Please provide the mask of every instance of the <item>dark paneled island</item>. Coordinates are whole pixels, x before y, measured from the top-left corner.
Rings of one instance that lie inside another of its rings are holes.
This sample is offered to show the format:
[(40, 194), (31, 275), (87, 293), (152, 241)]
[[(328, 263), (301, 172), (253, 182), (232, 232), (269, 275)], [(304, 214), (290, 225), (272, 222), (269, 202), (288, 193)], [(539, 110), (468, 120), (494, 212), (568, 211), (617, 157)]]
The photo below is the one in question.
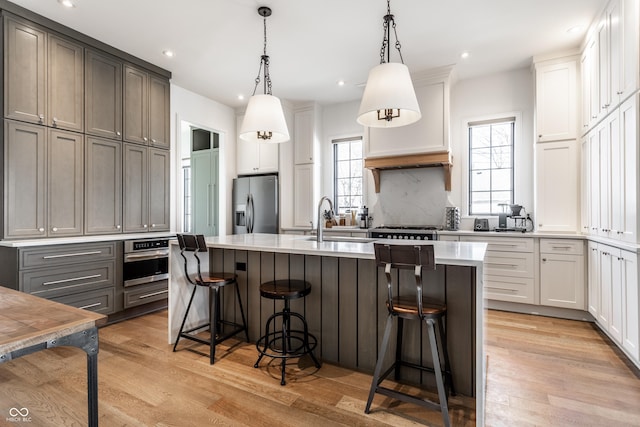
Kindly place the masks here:
[[(283, 304), (260, 298), (259, 285), (265, 281), (286, 278), (304, 279), (312, 284), (312, 291), (306, 298), (292, 301), (291, 309), (306, 316), (310, 330), (318, 339), (317, 354), (323, 361), (372, 374), (374, 368), (387, 314), (385, 305), (387, 284), (383, 271), (375, 266), (373, 244), (349, 240), (319, 243), (308, 236), (257, 234), (207, 237), (208, 257), (201, 255), (203, 270), (235, 272), (238, 276), (241, 297), (246, 311), (250, 340), (255, 341), (261, 335), (267, 318)], [(404, 244), (434, 244), (437, 269), (425, 275), (425, 293), (447, 302), (448, 345), (456, 392), (476, 398), (476, 425), (483, 425), (484, 391), (483, 320), (482, 274), (486, 244), (455, 242), (408, 242)], [(183, 261), (175, 243), (171, 252), (169, 304), (169, 342), (175, 339), (191, 290), (183, 280)], [(426, 333), (422, 333), (417, 329), (424, 326), (417, 322), (408, 322), (405, 326), (403, 352), (412, 362), (430, 364)], [(206, 321), (208, 314), (208, 300), (205, 291), (200, 289), (187, 323), (194, 325)], [(240, 314), (233, 302), (234, 291), (225, 293), (225, 318), (239, 320)], [(408, 293), (415, 288), (412, 271), (397, 272), (401, 289)], [(430, 384), (434, 377), (411, 370), (402, 373), (408, 381)]]

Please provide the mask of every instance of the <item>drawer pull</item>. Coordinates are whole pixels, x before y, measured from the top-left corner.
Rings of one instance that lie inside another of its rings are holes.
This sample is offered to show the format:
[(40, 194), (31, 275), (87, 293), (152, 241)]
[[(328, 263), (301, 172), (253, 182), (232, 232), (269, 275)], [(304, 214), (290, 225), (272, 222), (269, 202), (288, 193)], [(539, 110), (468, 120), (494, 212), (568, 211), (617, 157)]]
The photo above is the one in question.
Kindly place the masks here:
[(102, 303), (98, 302), (97, 303), (86, 305), (78, 308), (83, 309), (87, 309), (95, 307), (102, 305)]
[(504, 266), (515, 267), (519, 266), (517, 264), (507, 263), (489, 262), (484, 263), (487, 265), (493, 265)]
[(138, 299), (143, 299), (155, 296), (162, 294), (168, 293), (168, 290), (162, 290), (164, 291), (160, 291), (144, 295), (138, 297)]
[(501, 291), (518, 292), (518, 290), (506, 288), (495, 287), (491, 287), (489, 286), (485, 288), (488, 289)]
[(573, 247), (571, 246), (552, 246), (552, 249), (570, 249)]
[(66, 279), (56, 280), (57, 281), (43, 282), (42, 284), (43, 286), (47, 286), (57, 284), (65, 283), (82, 280), (97, 278), (102, 277), (100, 276), (102, 275), (98, 274), (97, 275), (93, 275), (78, 277)]
[(82, 256), (100, 254), (103, 252), (101, 251), (88, 251), (90, 252), (70, 253), (69, 254), (53, 255), (43, 256), (43, 259), (52, 259), (68, 257)]

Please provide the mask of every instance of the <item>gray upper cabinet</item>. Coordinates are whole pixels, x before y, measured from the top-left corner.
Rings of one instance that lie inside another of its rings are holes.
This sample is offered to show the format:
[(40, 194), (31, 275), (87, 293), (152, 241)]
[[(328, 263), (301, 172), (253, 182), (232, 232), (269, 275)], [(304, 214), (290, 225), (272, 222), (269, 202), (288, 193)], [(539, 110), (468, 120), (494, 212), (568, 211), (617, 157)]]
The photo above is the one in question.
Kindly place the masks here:
[(149, 121), (149, 77), (147, 73), (131, 66), (125, 65), (124, 70), (124, 140), (130, 142), (148, 145), (149, 139), (148, 135)]
[(83, 235), (83, 220), (84, 150), (83, 136), (72, 132), (50, 129), (47, 144), (47, 192), (48, 206), (47, 235), (52, 236), (72, 236)]
[(169, 230), (169, 190), (170, 186), (169, 179), (170, 151), (131, 144), (124, 144), (123, 168), (124, 232), (161, 231)]
[(39, 124), (46, 124), (46, 46), (47, 40), (46, 33), (35, 26), (29, 25), (20, 20), (4, 16), (4, 117)]
[(148, 148), (131, 144), (124, 144), (124, 150), (123, 165), (124, 169), (123, 180), (123, 184), (124, 228), (124, 232), (139, 232), (148, 230)]
[(122, 140), (122, 62), (114, 58), (86, 48), (85, 55), (85, 130), (87, 134)]
[(84, 128), (84, 50), (82, 46), (69, 40), (53, 35), (49, 35), (48, 42), (48, 66), (47, 89), (48, 120), (47, 125), (58, 128), (82, 132)]
[(35, 125), (10, 121), (5, 121), (5, 197), (6, 203), (4, 208), (5, 222), (5, 237), (12, 238), (75, 236), (82, 234), (83, 213), (83, 142), (82, 135), (64, 131), (51, 129), (48, 133), (45, 128)]
[(165, 150), (149, 148), (149, 222), (150, 226), (149, 231), (168, 231), (170, 227), (170, 152)]
[(160, 148), (169, 148), (169, 82), (165, 79), (157, 77), (130, 65), (125, 65), (124, 70), (124, 141), (154, 146)]
[(121, 233), (122, 229), (122, 143), (111, 140), (87, 136), (85, 146), (85, 234), (106, 234)]
[(156, 77), (152, 75), (149, 80), (150, 84), (149, 88), (149, 133), (151, 145), (160, 148), (170, 149), (170, 132), (169, 128), (170, 106), (170, 85), (167, 79)]
[(45, 129), (39, 126), (13, 122), (5, 120), (4, 129), (4, 165), (5, 175), (4, 220), (4, 238), (31, 237), (42, 237), (46, 235), (45, 222), (46, 214), (45, 201)]

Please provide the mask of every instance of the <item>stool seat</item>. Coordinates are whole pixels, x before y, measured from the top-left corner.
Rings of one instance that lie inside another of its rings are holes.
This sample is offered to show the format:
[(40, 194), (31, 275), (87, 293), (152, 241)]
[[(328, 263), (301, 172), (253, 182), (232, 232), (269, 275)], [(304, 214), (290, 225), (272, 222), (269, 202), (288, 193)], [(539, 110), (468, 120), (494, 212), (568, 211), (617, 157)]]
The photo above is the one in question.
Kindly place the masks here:
[[(205, 273), (201, 274), (201, 280), (196, 280), (196, 283), (199, 284), (202, 286), (211, 286), (209, 285), (223, 286), (234, 283), (237, 279), (237, 275), (234, 273), (216, 272), (211, 273)], [(197, 282), (202, 282), (198, 283)]]
[(260, 285), (260, 293), (262, 297), (270, 299), (290, 300), (304, 297), (311, 292), (311, 285), (307, 282), (303, 280), (289, 279), (281, 279), (272, 281), (265, 282)]
[[(397, 296), (392, 299), (393, 312), (398, 315), (406, 315), (415, 317), (419, 315), (415, 296)], [(423, 317), (432, 318), (436, 318), (444, 316), (446, 313), (446, 305), (437, 301), (427, 298), (422, 298), (422, 313)], [(386, 305), (389, 310), (391, 310), (388, 300)]]

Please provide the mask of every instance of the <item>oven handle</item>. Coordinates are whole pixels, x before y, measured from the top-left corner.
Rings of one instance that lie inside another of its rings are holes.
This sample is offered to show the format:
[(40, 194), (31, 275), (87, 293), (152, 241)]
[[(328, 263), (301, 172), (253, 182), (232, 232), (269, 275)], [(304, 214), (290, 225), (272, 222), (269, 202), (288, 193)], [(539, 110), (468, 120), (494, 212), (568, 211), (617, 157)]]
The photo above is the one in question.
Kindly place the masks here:
[(143, 284), (164, 280), (169, 278), (169, 274), (165, 273), (166, 274), (161, 274), (143, 277), (135, 279), (125, 280), (124, 283), (124, 287), (126, 287)]
[(125, 254), (124, 258), (124, 262), (130, 262), (134, 261), (152, 259), (165, 258), (169, 256), (169, 250), (159, 250), (157, 251), (141, 253), (131, 253)]

